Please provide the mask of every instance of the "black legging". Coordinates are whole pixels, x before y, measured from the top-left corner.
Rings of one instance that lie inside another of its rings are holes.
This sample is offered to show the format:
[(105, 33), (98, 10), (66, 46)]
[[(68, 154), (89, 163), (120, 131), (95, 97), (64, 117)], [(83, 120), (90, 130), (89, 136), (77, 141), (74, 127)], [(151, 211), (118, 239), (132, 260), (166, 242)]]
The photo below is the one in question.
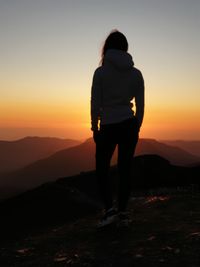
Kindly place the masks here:
[(96, 170), (97, 180), (102, 199), (104, 206), (106, 210), (110, 209), (113, 205), (112, 188), (108, 173), (109, 173), (110, 163), (112, 156), (117, 144), (118, 146), (118, 161), (117, 163), (120, 180), (119, 179), (118, 200), (118, 211), (125, 211), (127, 206), (131, 191), (131, 173), (132, 161), (138, 140), (138, 120), (134, 117), (123, 121), (119, 123), (100, 125), (100, 134), (98, 139), (96, 143)]

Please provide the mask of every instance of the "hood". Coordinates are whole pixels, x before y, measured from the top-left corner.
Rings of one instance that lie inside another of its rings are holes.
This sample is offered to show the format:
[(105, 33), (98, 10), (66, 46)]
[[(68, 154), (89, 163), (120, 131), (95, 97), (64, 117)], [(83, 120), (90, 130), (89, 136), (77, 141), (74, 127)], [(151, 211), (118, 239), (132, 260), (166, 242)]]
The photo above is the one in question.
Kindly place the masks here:
[(128, 53), (124, 51), (120, 50), (113, 49), (109, 49), (106, 53), (106, 54), (104, 58), (104, 64), (107, 65), (111, 65), (117, 69), (123, 70), (127, 70), (133, 67), (134, 65), (134, 63), (132, 59), (132, 56)]

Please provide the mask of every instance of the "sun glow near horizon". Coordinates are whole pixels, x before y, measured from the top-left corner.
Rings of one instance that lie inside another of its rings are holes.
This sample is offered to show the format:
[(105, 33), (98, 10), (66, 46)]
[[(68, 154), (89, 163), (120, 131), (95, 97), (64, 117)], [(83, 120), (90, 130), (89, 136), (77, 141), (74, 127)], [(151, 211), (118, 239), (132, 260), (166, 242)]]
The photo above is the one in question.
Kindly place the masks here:
[(0, 2), (0, 43), (1, 49), (0, 76), (0, 139), (11, 140), (21, 138), (28, 135), (51, 136), (66, 138), (84, 139), (92, 136), (90, 121), (90, 97), (93, 72), (100, 62), (100, 49), (104, 39), (111, 29), (117, 28), (126, 34), (129, 44), (129, 50), (137, 67), (142, 71), (145, 81), (145, 114), (140, 136), (145, 138), (166, 139), (200, 139), (200, 77), (198, 73), (200, 66), (199, 50), (200, 40), (198, 32), (200, 24), (200, 2), (193, 0), (189, 2), (179, 0), (164, 2), (152, 0), (150, 6), (147, 0), (117, 2), (113, 0), (105, 1), (73, 1), (36, 1), (13, 0)]
[[(19, 90), (15, 91), (14, 96), (11, 89), (15, 86), (12, 83), (12, 88), (6, 88), (11, 93), (0, 99), (0, 139), (9, 139), (9, 140), (21, 138), (29, 135), (48, 136), (64, 138), (69, 138), (84, 139), (92, 136), (90, 120), (90, 97), (92, 77), (92, 72), (89, 80), (82, 80), (83, 86), (74, 88), (70, 85), (73, 89), (67, 90), (67, 83), (62, 85), (61, 89), (57, 87), (54, 93), (51, 93), (53, 87), (47, 88), (42, 92), (38, 91), (37, 88), (29, 93), (27, 89), (25, 94)], [(198, 105), (198, 97), (191, 102), (187, 99), (187, 95), (182, 94), (182, 98), (178, 102), (178, 97), (171, 99), (166, 89), (158, 92), (156, 96), (152, 93), (155, 89), (154, 85), (162, 87), (162, 85), (155, 81), (151, 84), (147, 77), (145, 87), (145, 93), (146, 99), (144, 120), (139, 137), (161, 139), (200, 139), (200, 124), (196, 123), (200, 121), (200, 109)], [(177, 87), (175, 95), (182, 91)], [(36, 96), (33, 92), (37, 92)], [(47, 94), (49, 90), (50, 94)]]
[[(0, 135), (0, 139), (16, 139), (31, 135), (48, 136), (64, 138), (81, 139), (88, 138), (92, 136), (90, 120), (90, 110), (88, 106), (82, 107), (81, 112), (74, 109), (76, 106), (72, 105), (73, 109), (71, 111), (69, 107), (64, 107), (47, 105), (39, 106), (40, 105), (24, 106), (20, 105), (20, 107), (7, 107), (8, 109), (5, 116), (1, 111), (0, 119), (1, 121), (1, 130), (4, 129)], [(166, 108), (148, 109), (146, 106), (146, 110), (143, 123), (140, 134), (140, 138), (169, 139), (177, 139), (196, 140), (200, 139), (198, 134), (200, 131), (200, 126), (196, 122), (200, 119), (195, 110), (189, 112), (182, 110), (175, 110), (171, 109), (169, 112)], [(187, 129), (184, 127), (187, 121)], [(81, 107), (77, 105), (77, 110)], [(6, 128), (7, 130), (7, 138), (6, 137)]]

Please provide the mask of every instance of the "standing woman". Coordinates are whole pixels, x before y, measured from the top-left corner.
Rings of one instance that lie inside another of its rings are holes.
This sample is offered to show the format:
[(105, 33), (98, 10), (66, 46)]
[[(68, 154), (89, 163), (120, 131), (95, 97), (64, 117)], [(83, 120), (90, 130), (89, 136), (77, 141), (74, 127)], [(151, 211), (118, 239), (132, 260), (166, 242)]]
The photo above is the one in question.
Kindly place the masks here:
[[(134, 64), (131, 56), (128, 52), (128, 43), (126, 37), (120, 32), (116, 30), (111, 32), (105, 41), (102, 51), (101, 66), (96, 69), (94, 73), (91, 92), (91, 129), (93, 132), (93, 138), (96, 144), (96, 173), (98, 185), (105, 211), (103, 217), (97, 226), (102, 227), (114, 222), (119, 219), (125, 223), (128, 223), (128, 218), (127, 207), (131, 191), (131, 165), (138, 139), (140, 128), (142, 124), (144, 113), (144, 82), (143, 77), (140, 71), (134, 67)], [(119, 183), (117, 207), (113, 206), (112, 186), (109, 176), (109, 169), (112, 156), (117, 145), (118, 145), (118, 160), (117, 164), (120, 179)], [(134, 100), (134, 104), (130, 101)]]

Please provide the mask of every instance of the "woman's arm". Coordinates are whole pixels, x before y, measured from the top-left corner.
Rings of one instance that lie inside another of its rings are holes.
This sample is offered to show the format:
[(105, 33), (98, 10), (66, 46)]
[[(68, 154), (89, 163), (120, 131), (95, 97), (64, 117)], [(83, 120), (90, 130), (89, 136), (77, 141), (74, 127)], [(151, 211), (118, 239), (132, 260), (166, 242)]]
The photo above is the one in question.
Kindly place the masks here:
[(91, 130), (94, 131), (98, 131), (98, 125), (100, 118), (101, 97), (101, 85), (100, 78), (99, 69), (98, 69), (94, 72), (92, 85), (91, 92)]
[(135, 97), (136, 110), (136, 114), (135, 115), (138, 120), (139, 128), (139, 130), (141, 126), (143, 121), (144, 113), (145, 100), (145, 96), (144, 91), (145, 91), (144, 80), (142, 75), (140, 71), (139, 73), (139, 79), (137, 93)]

